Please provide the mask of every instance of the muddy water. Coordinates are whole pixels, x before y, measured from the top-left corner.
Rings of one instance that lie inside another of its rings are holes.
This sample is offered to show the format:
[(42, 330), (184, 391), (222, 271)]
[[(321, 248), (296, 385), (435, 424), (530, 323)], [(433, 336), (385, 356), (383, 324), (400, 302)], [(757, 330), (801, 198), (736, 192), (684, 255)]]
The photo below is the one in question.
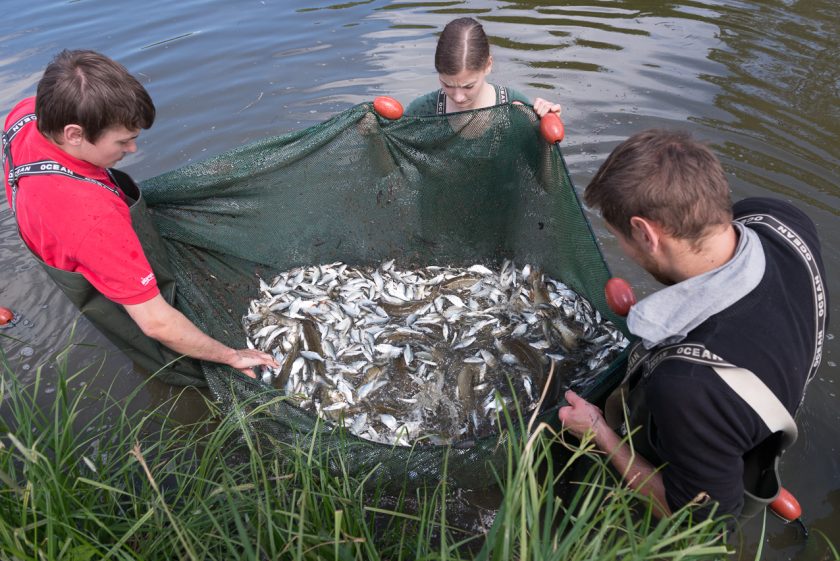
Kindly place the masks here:
[[(45, 2), (3, 0), (4, 30), (0, 36), (0, 111), (4, 116), (18, 99), (32, 94), (45, 64), (61, 48), (92, 48), (118, 59), (143, 80), (158, 106), (156, 126), (140, 136), (140, 151), (121, 163), (138, 181), (260, 138), (313, 125), (354, 104), (386, 93), (405, 103), (437, 86), (432, 61), (436, 34), (446, 21), (463, 14), (480, 18), (491, 38), (494, 60), (492, 80), (563, 104), (567, 135), (563, 148), (577, 188), (582, 189), (611, 149), (629, 134), (648, 127), (681, 127), (710, 142), (727, 168), (735, 199), (767, 194), (795, 201), (820, 228), (834, 318), (840, 301), (840, 229), (837, 179), (840, 168), (840, 38), (840, 11), (833, 0), (725, 2), (610, 1), (554, 6), (538, 1), (504, 2), (491, 0), (395, 3), (378, 0), (332, 4), (320, 0)], [(16, 327), (0, 331), (2, 347), (19, 377), (30, 380), (52, 355), (72, 344), (71, 367), (93, 364), (87, 384), (121, 397), (144, 383), (136, 398), (138, 408), (157, 403), (179, 390), (149, 381), (74, 311), (22, 247), (5, 201), (0, 208), (0, 305), (14, 307), (24, 319)], [(782, 462), (783, 482), (801, 501), (808, 523), (840, 543), (840, 410), (837, 339), (829, 335), (821, 368), (800, 413), (801, 437)], [(795, 529), (769, 519), (763, 559), (817, 558), (816, 541), (803, 542)], [(640, 295), (656, 289), (656, 284), (625, 259), (596, 216), (592, 219), (613, 272), (631, 280)], [(188, 392), (173, 414), (187, 420), (201, 413), (200, 393)], [(760, 528), (753, 522), (745, 530), (740, 549), (742, 559), (754, 557)]]

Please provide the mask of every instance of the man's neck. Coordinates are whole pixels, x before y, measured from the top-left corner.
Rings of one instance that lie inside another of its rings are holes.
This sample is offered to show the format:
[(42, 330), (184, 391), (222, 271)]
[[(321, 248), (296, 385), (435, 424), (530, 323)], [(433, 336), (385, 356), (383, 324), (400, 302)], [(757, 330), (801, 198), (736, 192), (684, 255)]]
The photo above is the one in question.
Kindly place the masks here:
[(684, 240), (672, 240), (669, 249), (672, 255), (674, 276), (677, 282), (706, 273), (723, 265), (733, 258), (738, 244), (738, 232), (731, 223), (714, 230), (698, 242), (692, 244)]

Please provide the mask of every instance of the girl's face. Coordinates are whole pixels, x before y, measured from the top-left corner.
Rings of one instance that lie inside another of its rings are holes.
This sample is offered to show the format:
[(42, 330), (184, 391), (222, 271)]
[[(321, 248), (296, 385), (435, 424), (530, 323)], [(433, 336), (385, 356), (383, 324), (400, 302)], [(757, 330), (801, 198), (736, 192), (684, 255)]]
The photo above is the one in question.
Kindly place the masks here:
[[(444, 74), (439, 74), (439, 79), (444, 92), (449, 100), (457, 109), (462, 111), (484, 107), (482, 93), (485, 92), (486, 78), (492, 67), (492, 57), (483, 70), (463, 70), (457, 74), (452, 75)], [(495, 96), (490, 103), (495, 101)]]

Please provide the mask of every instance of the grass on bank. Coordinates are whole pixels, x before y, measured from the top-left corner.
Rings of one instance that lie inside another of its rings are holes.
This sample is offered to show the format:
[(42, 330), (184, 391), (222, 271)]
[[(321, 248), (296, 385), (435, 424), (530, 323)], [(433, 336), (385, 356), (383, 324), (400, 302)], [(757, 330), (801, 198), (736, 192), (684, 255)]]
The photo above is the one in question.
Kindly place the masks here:
[[(34, 373), (34, 381), (23, 387), (3, 356), (0, 374), (0, 412), (9, 425), (0, 429), (0, 558), (19, 560), (79, 560), (235, 559), (434, 560), (477, 559), (487, 560), (704, 559), (727, 556), (722, 521), (689, 524), (691, 510), (685, 509), (666, 521), (656, 521), (649, 504), (616, 481), (604, 458), (585, 445), (570, 450), (564, 462), (556, 462), (556, 449), (566, 444), (546, 426), (538, 426), (529, 440), (507, 439), (507, 467), (500, 475), (501, 501), (492, 526), (486, 531), (447, 514), (455, 491), (447, 486), (445, 476), (437, 487), (391, 496), (370, 484), (374, 475), (350, 477), (346, 458), (324, 456), (314, 435), (293, 444), (254, 439), (248, 414), (241, 408), (190, 426), (171, 426), (165, 408), (129, 413), (123, 401), (85, 399), (81, 382), (90, 372), (68, 373), (64, 353), (56, 361), (53, 400), (47, 407), (39, 407), (47, 381), (41, 368)], [(556, 494), (556, 483), (585, 459), (592, 466), (579, 488), (565, 501)]]

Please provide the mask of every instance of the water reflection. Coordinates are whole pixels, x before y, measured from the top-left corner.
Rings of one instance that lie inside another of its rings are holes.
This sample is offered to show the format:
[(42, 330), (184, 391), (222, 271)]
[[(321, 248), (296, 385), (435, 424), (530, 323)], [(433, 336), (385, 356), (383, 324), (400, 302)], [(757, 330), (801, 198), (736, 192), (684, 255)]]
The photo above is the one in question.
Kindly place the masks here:
[(727, 73), (700, 77), (720, 88), (714, 104), (726, 112), (726, 119), (698, 118), (698, 123), (738, 137), (719, 146), (739, 180), (785, 197), (798, 199), (816, 208), (836, 215), (838, 211), (836, 178), (840, 167), (837, 139), (840, 135), (840, 102), (840, 72), (835, 64), (838, 53), (836, 3), (831, 18), (812, 19), (824, 13), (828, 3), (800, 3), (784, 10), (761, 5), (749, 10), (725, 9), (720, 17), (720, 36), (727, 49), (711, 49), (708, 57), (726, 66)]

